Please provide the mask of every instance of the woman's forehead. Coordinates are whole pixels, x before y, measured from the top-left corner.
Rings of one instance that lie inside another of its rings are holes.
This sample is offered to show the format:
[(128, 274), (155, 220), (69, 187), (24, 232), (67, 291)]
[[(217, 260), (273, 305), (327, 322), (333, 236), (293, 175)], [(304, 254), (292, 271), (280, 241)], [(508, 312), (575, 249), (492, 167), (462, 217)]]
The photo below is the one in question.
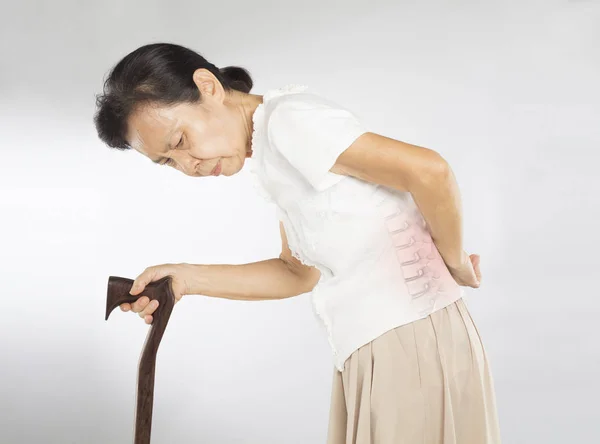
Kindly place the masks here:
[(159, 127), (169, 127), (175, 119), (175, 114), (173, 109), (147, 105), (148, 106), (141, 107), (132, 113), (131, 118), (135, 126), (136, 126), (142, 131)]

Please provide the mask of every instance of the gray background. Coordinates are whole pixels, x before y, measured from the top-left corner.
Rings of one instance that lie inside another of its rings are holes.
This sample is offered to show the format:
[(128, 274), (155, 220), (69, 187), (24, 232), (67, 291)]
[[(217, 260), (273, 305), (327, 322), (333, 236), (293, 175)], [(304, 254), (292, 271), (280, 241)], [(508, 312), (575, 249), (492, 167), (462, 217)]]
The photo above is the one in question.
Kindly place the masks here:
[[(137, 153), (112, 151), (98, 141), (92, 123), (94, 100), (110, 67), (130, 51), (146, 43), (165, 41), (192, 47), (218, 66), (244, 65), (254, 77), (256, 94), (291, 83), (306, 84), (355, 111), (373, 131), (439, 151), (451, 163), (462, 192), (466, 251), (482, 255), (483, 287), (467, 290), (467, 301), (480, 330), (493, 367), (504, 443), (600, 443), (598, 297), (600, 90), (600, 4), (596, 1), (437, 1), (250, 2), (112, 1), (3, 2), (0, 14), (0, 185), (1, 201), (0, 443), (131, 443), (138, 358), (148, 328), (137, 315), (115, 311), (107, 323), (103, 319), (108, 275), (135, 277), (147, 266), (171, 262), (210, 263), (245, 263), (278, 256), (281, 247), (275, 209), (254, 193), (247, 170), (230, 178), (192, 178), (165, 167), (157, 167)], [(280, 301), (258, 302), (187, 296), (176, 306), (158, 354), (153, 427), (153, 443), (321, 443), (325, 441), (333, 366), (327, 342), (311, 313), (309, 294)]]

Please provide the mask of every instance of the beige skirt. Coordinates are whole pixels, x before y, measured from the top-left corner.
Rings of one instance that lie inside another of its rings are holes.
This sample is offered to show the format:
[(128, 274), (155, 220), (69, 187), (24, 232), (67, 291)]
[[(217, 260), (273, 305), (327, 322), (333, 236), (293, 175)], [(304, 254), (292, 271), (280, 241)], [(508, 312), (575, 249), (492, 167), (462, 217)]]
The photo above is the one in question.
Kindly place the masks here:
[(462, 298), (454, 303), (433, 313), (428, 317), (390, 330), (354, 352), (345, 363), (343, 373), (334, 368), (327, 444), (499, 444), (500, 438), (493, 382), (487, 357), (478, 331)]

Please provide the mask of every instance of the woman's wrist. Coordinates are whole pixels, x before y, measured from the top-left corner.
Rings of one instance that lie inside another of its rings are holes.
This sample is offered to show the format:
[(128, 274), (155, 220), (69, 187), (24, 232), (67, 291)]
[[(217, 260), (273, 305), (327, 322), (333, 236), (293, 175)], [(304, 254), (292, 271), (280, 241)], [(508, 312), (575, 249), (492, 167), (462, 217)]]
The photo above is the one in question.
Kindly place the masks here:
[(198, 295), (206, 294), (209, 286), (208, 283), (208, 265), (202, 264), (184, 264), (186, 267), (186, 274), (187, 278), (186, 280), (188, 283), (186, 294), (193, 294), (191, 295), (200, 294)]
[(447, 260), (444, 256), (443, 258), (446, 265), (450, 270), (456, 270), (460, 269), (466, 264), (470, 261), (469, 257), (465, 250), (461, 250), (460, 257), (456, 257)]

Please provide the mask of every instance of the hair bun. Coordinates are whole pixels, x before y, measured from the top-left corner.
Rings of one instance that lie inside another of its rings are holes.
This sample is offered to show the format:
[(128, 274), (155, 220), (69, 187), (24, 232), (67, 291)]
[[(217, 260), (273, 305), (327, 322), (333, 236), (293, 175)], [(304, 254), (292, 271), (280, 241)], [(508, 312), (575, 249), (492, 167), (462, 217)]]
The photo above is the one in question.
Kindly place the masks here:
[(249, 72), (245, 69), (241, 67), (235, 66), (227, 66), (219, 69), (219, 71), (225, 79), (227, 83), (230, 87), (234, 89), (245, 93), (249, 93), (253, 86), (253, 82)]

